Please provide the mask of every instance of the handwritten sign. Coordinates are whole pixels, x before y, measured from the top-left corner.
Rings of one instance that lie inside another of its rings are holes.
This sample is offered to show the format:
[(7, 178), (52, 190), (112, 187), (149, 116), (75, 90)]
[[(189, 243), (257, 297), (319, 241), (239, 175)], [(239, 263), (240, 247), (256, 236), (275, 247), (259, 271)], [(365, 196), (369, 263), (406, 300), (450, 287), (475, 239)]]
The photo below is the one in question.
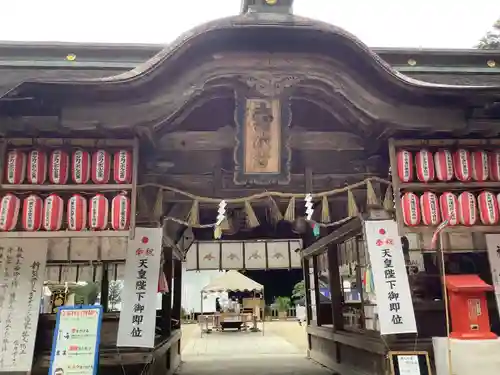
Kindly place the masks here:
[(48, 240), (44, 239), (3, 239), (0, 243), (0, 372), (27, 372), (31, 370), (35, 340), (37, 329), (46, 263)]
[(103, 311), (102, 306), (65, 306), (58, 309), (54, 333), (50, 365), (49, 375), (69, 374), (76, 375), (95, 375), (98, 368), (98, 362), (100, 333)]
[(432, 375), (428, 352), (424, 351), (409, 351), (407, 352), (389, 352), (388, 354), (390, 365), (390, 371), (391, 375)]
[(404, 333), (417, 333), (416, 324), (413, 306), (400, 237), (398, 236), (397, 223), (393, 220), (380, 220), (376, 221), (365, 221), (365, 228), (366, 242), (372, 270), (379, 316), (380, 330), (381, 335)]
[(122, 302), (117, 339), (117, 346), (130, 347), (143, 347), (150, 348), (154, 347), (156, 316), (156, 304), (158, 288), (158, 278), (161, 260), (162, 242), (162, 228), (136, 228), (134, 240), (129, 240), (127, 251), (124, 280), (124, 287), (122, 293)]

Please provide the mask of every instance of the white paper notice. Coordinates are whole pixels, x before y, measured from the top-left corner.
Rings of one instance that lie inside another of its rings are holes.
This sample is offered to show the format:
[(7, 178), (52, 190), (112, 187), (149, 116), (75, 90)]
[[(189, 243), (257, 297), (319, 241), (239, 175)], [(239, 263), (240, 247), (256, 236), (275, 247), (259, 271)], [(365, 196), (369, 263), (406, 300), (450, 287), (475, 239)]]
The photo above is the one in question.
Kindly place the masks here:
[(34, 347), (37, 329), (43, 284), (45, 273), (48, 239), (1, 239), (0, 244), (0, 372), (26, 372), (31, 371)]
[(129, 240), (126, 259), (124, 279), (124, 287), (122, 293), (122, 302), (117, 339), (117, 346), (130, 347), (141, 347), (150, 348), (154, 347), (156, 316), (156, 304), (158, 288), (158, 279), (161, 260), (162, 242), (162, 228), (136, 228), (134, 240)]
[(92, 375), (96, 374), (98, 361), (100, 330), (102, 318), (102, 306), (72, 306), (70, 307), (63, 307), (58, 310), (53, 342), (49, 375), (65, 374), (86, 375)]
[(380, 220), (378, 221), (368, 221), (364, 222), (367, 248), (372, 268), (380, 326), (381, 335), (405, 333), (416, 333), (417, 331), (413, 305), (402, 247), (395, 220)]
[(398, 355), (397, 358), (398, 359), (399, 375), (421, 375), (418, 357), (417, 355)]

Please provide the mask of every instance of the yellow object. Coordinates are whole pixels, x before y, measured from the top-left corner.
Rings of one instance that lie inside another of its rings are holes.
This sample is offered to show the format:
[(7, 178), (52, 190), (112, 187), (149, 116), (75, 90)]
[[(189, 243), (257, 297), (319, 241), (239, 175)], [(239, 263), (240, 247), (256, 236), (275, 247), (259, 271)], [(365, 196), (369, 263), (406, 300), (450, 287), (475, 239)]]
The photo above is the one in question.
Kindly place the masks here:
[(266, 3), (269, 5), (273, 5), (277, 4), (277, 0), (266, 0)]
[(76, 60), (76, 55), (74, 54), (69, 54), (66, 56), (66, 60), (68, 61), (72, 61)]

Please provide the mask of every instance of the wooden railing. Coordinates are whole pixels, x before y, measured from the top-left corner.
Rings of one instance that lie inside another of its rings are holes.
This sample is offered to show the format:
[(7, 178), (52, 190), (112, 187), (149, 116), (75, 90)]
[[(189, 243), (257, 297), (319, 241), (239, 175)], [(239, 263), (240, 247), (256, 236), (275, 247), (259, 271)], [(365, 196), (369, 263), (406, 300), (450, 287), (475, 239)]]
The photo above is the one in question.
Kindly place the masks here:
[[(296, 308), (294, 307), (289, 308), (286, 312), (286, 314), (280, 313), (277, 308), (272, 307), (268, 305), (265, 310), (266, 312), (266, 320), (281, 320), (296, 319)], [(188, 324), (197, 323), (197, 317), (198, 313), (192, 312), (185, 312), (183, 315), (182, 324)]]
[(287, 310), (285, 314), (281, 312), (276, 308), (270, 307), (271, 308), (267, 309), (266, 316), (269, 311), (271, 312), (270, 317), (271, 320), (281, 320), (292, 319), (296, 319), (296, 308), (292, 307)]

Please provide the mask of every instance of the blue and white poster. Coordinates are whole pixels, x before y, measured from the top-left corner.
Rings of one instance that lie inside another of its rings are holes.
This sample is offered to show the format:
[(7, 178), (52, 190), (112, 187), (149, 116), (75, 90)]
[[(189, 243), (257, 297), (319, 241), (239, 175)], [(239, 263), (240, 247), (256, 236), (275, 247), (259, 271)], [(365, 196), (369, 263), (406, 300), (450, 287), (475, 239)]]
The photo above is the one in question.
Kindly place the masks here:
[(57, 314), (52, 347), (49, 375), (93, 375), (97, 374), (98, 364), (100, 334), (103, 311), (102, 306), (69, 306), (59, 308)]

